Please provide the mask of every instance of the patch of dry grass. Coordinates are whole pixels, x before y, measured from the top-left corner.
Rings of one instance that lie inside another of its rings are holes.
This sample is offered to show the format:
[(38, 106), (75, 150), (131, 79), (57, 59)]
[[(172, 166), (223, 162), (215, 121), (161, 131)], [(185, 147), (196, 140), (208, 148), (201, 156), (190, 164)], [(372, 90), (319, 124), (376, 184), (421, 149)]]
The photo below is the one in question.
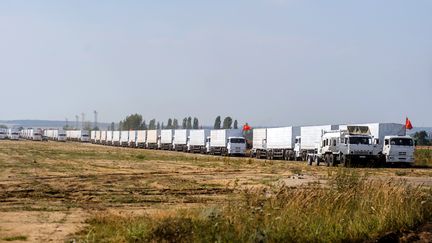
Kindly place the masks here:
[(151, 215), (135, 217), (104, 214), (99, 214), (88, 220), (89, 226), (76, 237), (80, 240), (92, 242), (98, 241), (109, 242), (234, 242), (326, 242), (359, 241), (371, 239), (385, 232), (390, 231), (411, 228), (431, 218), (432, 210), (432, 192), (418, 187), (413, 187), (402, 181), (389, 180), (385, 181), (370, 181), (367, 177), (348, 170), (339, 170), (331, 176), (328, 188), (315, 186), (302, 188), (281, 187), (276, 189), (262, 188), (243, 191), (240, 201), (233, 201), (219, 206), (197, 210), (179, 210), (177, 214), (160, 217)]

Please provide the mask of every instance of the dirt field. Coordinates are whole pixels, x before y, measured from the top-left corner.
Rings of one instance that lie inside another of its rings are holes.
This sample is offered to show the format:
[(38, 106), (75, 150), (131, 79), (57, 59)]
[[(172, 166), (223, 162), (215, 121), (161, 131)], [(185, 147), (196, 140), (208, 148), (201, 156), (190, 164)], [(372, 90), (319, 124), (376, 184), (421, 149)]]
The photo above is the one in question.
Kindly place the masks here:
[[(327, 176), (339, 168), (308, 166), (302, 162), (270, 161), (245, 158), (227, 158), (174, 152), (108, 147), (90, 144), (22, 141), (0, 141), (0, 241), (21, 240), (44, 242), (49, 241), (62, 242), (85, 226), (85, 219), (97, 212), (111, 212), (121, 214), (165, 214), (174, 209), (216, 204), (229, 200), (235, 200), (238, 191), (249, 187), (276, 187), (282, 185), (297, 186), (315, 184), (325, 184)], [(432, 187), (432, 170), (428, 168), (352, 168), (360, 173), (368, 173), (372, 179), (386, 179), (390, 178), (406, 180), (414, 185)]]

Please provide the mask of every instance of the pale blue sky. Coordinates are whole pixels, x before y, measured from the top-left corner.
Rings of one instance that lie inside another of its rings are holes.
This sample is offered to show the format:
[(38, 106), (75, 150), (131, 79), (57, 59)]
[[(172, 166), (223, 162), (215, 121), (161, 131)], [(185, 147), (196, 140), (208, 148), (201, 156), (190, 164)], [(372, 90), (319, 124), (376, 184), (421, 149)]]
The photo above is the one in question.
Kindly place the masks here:
[(86, 113), (90, 119), (93, 109), (98, 110), (102, 121), (117, 121), (131, 113), (141, 113), (147, 120), (154, 118), (165, 120), (169, 117), (197, 116), (204, 124), (212, 124), (217, 115), (229, 115), (252, 124), (263, 126), (385, 121), (390, 122), (403, 122), (407, 114), (415, 126), (432, 126), (432, 1), (375, 1), (307, 1), (293, 0), (203, 1), (0, 1), (0, 78), (2, 86), (0, 119), (74, 119), (75, 114)]

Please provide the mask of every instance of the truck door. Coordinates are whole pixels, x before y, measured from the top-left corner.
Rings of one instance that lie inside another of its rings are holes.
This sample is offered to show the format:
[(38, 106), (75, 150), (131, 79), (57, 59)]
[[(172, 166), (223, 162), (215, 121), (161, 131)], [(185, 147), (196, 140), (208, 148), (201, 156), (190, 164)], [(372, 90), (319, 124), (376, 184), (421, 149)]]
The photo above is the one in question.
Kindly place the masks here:
[(390, 139), (386, 138), (388, 139), (384, 139), (383, 154), (388, 155), (389, 155), (390, 151)]

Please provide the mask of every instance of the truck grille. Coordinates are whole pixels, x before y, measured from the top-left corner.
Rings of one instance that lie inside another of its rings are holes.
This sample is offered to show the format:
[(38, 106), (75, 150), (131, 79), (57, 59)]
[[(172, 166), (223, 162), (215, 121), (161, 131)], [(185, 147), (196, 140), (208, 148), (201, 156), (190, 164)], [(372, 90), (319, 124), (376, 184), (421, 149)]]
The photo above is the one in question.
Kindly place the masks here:
[(406, 152), (399, 152), (399, 155), (406, 155)]
[(369, 151), (359, 150), (360, 151), (355, 151), (355, 154), (364, 155), (368, 155), (369, 153)]

